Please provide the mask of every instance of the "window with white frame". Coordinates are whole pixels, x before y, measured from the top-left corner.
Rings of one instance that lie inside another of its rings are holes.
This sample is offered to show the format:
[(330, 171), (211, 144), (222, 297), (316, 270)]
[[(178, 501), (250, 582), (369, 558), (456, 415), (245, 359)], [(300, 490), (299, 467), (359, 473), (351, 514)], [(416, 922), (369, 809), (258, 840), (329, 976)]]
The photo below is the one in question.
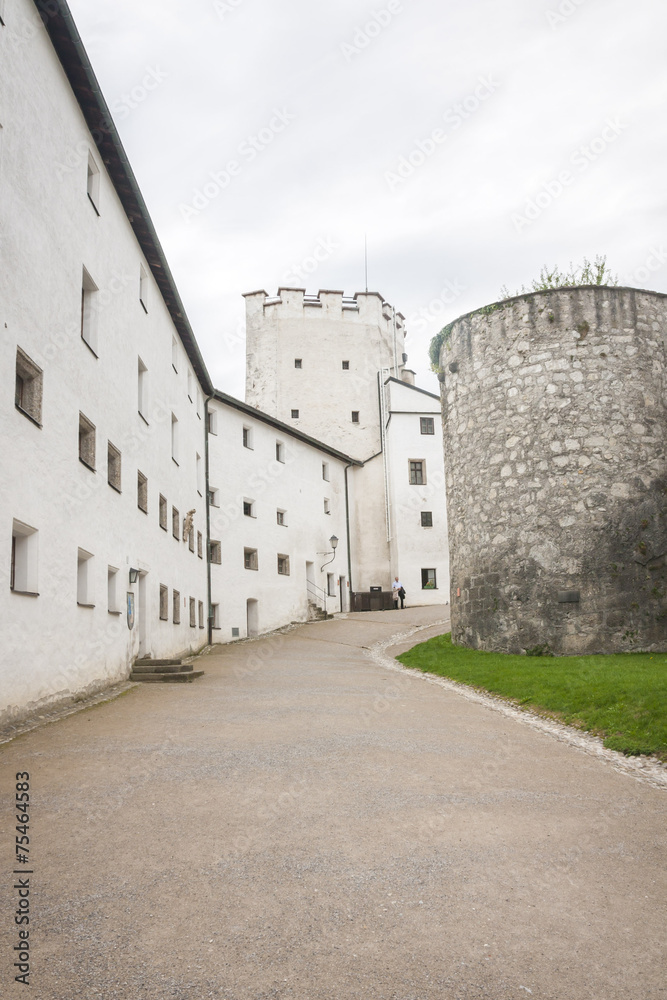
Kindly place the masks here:
[(324, 513), (328, 515), (331, 513), (330, 506), (330, 501), (328, 498), (324, 498), (323, 505)]
[(159, 525), (163, 530), (167, 531), (168, 527), (167, 523), (168, 521), (168, 506), (167, 499), (163, 495), (159, 495)]
[(243, 431), (242, 438), (244, 447), (253, 450), (253, 428), (249, 426), (243, 425)]
[(435, 431), (434, 424), (434, 417), (420, 417), (420, 433), (423, 435), (434, 435)]
[(173, 412), (171, 415), (171, 446), (172, 460), (178, 465), (179, 449), (179, 436), (178, 419)]
[(294, 363), (294, 367), (297, 369), (302, 369), (302, 359), (300, 358), (295, 358)]
[(335, 581), (335, 574), (331, 573), (327, 573), (327, 596), (336, 596)]
[(17, 347), (16, 360), (15, 387), (15, 404), (17, 408), (39, 426), (41, 426), (43, 383), (43, 371), (28, 356), (21, 348)]
[(249, 548), (244, 548), (244, 569), (256, 571), (258, 569), (258, 554), (257, 549)]
[(198, 624), (200, 629), (203, 629), (205, 627), (204, 622), (204, 605), (203, 601), (198, 601)]
[(277, 517), (277, 524), (283, 526), (287, 526), (286, 515), (286, 511), (282, 509), (277, 509), (276, 513)]
[(172, 622), (175, 624), (180, 624), (180, 592), (174, 589), (172, 593)]
[(219, 604), (211, 604), (211, 616), (212, 628), (216, 629), (220, 629), (220, 611)]
[(349, 360), (342, 360), (342, 370), (350, 370), (350, 364)]
[(138, 471), (137, 474), (137, 504), (140, 510), (147, 514), (148, 511), (148, 500), (147, 477), (142, 472)]
[(412, 485), (426, 485), (426, 464), (425, 460), (409, 460), (409, 483)]
[(93, 598), (93, 568), (94, 562), (92, 554), (83, 549), (79, 548), (77, 562), (77, 602), (80, 606), (89, 607), (94, 607)]
[(81, 311), (81, 337), (94, 354), (98, 356), (98, 350), (96, 297), (99, 289), (84, 266), (82, 272)]
[(159, 594), (159, 616), (160, 620), (168, 621), (168, 587), (165, 585), (160, 585)]
[(197, 531), (197, 553), (199, 558), (203, 558), (203, 536), (201, 531)]
[(351, 421), (354, 423), (359, 423), (359, 411), (352, 411), (351, 414)]
[(95, 442), (95, 427), (89, 419), (85, 415), (79, 412), (79, 431), (78, 435), (79, 449), (79, 460), (94, 472), (95, 470), (95, 455), (96, 451)]
[(209, 544), (210, 558), (210, 562), (214, 564), (221, 564), (221, 542), (218, 540), (211, 540)]
[(108, 597), (108, 612), (115, 615), (122, 613), (119, 606), (119, 595), (118, 580), (119, 572), (118, 568), (112, 566), (108, 566), (108, 585), (107, 589)]
[(324, 481), (329, 481), (330, 477), (329, 472), (329, 463), (323, 461), (322, 466), (322, 477)]
[(285, 464), (285, 447), (284, 443), (280, 441), (276, 441), (276, 460), (281, 463)]
[(108, 440), (108, 451), (107, 470), (108, 484), (114, 488), (117, 492), (121, 492), (121, 452)]
[(431, 511), (421, 511), (421, 526), (428, 527), (433, 527), (433, 515)]
[(138, 359), (138, 412), (146, 421), (148, 409), (148, 382), (147, 367), (139, 356)]
[(38, 595), (38, 530), (18, 520), (14, 519), (12, 526), (11, 560), (10, 571), (10, 589), (17, 593)]
[(277, 571), (279, 575), (290, 576), (290, 565), (289, 556), (285, 554), (277, 554)]
[(220, 489), (218, 488), (210, 487), (208, 493), (209, 504), (214, 507), (220, 507)]
[(176, 540), (180, 540), (180, 519), (179, 510), (172, 506), (172, 535)]
[(251, 517), (255, 517), (254, 502), (252, 499), (244, 498), (243, 501), (243, 512), (244, 516)]
[(218, 414), (216, 410), (208, 410), (207, 416), (208, 432), (213, 435), (217, 435), (218, 431)]
[(87, 195), (98, 216), (99, 214), (99, 200), (100, 178), (100, 172), (91, 152), (89, 152), (87, 166)]
[(140, 264), (139, 283), (139, 300), (141, 305), (146, 313), (148, 312), (148, 274), (142, 264)]
[(422, 589), (437, 589), (436, 572), (436, 568), (421, 568)]
[(195, 532), (194, 527), (191, 527), (188, 538), (188, 544), (190, 552), (194, 553), (195, 549)]
[(195, 598), (189, 597), (189, 621), (190, 627), (196, 627), (196, 603)]
[(294, 408), (292, 409), (291, 410), (291, 415), (292, 419), (298, 419), (299, 417), (299, 409)]

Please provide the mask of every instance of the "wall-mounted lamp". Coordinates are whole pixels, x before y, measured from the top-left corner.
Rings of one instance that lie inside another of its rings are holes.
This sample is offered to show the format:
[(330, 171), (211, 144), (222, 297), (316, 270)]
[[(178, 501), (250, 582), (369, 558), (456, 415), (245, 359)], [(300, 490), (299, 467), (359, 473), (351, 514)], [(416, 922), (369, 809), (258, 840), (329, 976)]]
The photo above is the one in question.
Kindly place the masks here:
[[(321, 571), (323, 570), (325, 566), (330, 564), (335, 559), (336, 549), (338, 544), (338, 540), (337, 536), (333, 535), (328, 539), (331, 546), (332, 552), (332, 559), (323, 564)], [(324, 554), (329, 554), (328, 552)]]
[(129, 580), (130, 584), (136, 583), (139, 574), (139, 570), (134, 568), (130, 568), (129, 573)]

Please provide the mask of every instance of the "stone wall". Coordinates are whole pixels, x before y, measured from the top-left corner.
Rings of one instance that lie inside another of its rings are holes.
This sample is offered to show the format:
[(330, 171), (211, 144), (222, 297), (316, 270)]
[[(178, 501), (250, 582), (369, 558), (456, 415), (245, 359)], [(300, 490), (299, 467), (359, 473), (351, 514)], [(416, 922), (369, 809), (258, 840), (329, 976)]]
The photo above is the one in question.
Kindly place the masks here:
[(454, 321), (441, 348), (440, 357), (449, 522), (453, 638), (456, 643), (508, 652), (551, 650), (555, 655), (667, 648), (667, 295), (624, 288), (583, 287), (540, 292), (511, 299)]

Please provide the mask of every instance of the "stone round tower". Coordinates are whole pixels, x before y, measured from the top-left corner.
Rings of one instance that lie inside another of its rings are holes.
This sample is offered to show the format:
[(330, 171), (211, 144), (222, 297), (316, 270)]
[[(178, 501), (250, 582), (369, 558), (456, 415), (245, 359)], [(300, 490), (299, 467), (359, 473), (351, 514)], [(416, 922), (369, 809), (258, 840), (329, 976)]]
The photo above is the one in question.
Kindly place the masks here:
[(453, 642), (495, 651), (570, 654), (635, 650), (667, 650), (667, 295), (625, 288), (588, 286), (521, 295), (459, 318), (443, 331), (440, 358), (450, 543)]

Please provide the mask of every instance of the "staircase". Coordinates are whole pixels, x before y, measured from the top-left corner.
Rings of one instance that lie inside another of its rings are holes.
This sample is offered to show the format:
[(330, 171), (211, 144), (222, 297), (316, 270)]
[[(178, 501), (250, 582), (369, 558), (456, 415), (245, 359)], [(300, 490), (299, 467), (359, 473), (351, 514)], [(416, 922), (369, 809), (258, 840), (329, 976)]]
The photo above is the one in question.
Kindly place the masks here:
[(307, 621), (309, 622), (325, 620), (333, 618), (333, 615), (327, 613), (327, 595), (323, 590), (310, 581), (307, 581), (308, 614)]
[(136, 660), (129, 678), (132, 681), (146, 683), (188, 683), (204, 674), (204, 670), (194, 670), (192, 664), (183, 664), (182, 659), (159, 659), (144, 658)]
[(316, 603), (309, 600), (308, 605), (308, 614), (307, 621), (311, 622), (332, 619), (333, 615), (328, 613)]

